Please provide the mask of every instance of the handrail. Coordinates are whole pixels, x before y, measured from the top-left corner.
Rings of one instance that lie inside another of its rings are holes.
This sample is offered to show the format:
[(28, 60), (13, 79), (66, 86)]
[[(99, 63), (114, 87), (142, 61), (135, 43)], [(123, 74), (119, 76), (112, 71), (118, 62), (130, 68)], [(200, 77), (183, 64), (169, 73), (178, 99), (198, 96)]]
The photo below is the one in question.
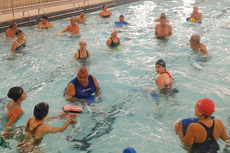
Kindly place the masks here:
[(43, 8), (41, 6), (38, 10), (38, 13), (40, 13), (40, 10), (43, 10), (45, 16), (46, 14)]

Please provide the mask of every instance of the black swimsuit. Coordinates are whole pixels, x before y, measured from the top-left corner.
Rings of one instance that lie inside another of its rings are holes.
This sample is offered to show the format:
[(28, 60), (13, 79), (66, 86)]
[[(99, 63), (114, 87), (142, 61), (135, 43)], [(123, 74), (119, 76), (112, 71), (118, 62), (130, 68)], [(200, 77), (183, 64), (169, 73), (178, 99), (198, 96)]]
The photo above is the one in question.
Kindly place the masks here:
[(118, 42), (116, 43), (114, 43), (112, 39), (112, 37), (110, 37), (111, 41), (110, 47), (118, 47), (116, 46), (120, 45), (120, 40), (117, 36)]
[(83, 58), (80, 57), (80, 50), (78, 50), (79, 56), (78, 58), (80, 59), (84, 59), (88, 57), (89, 55), (88, 54), (88, 50), (86, 50), (87, 57)]
[(219, 146), (215, 139), (213, 137), (213, 132), (215, 124), (215, 122), (213, 119), (213, 125), (209, 128), (204, 124), (200, 122), (196, 122), (202, 125), (205, 129), (207, 133), (207, 136), (204, 142), (202, 143), (194, 143), (191, 148), (190, 153), (217, 153), (219, 149)]

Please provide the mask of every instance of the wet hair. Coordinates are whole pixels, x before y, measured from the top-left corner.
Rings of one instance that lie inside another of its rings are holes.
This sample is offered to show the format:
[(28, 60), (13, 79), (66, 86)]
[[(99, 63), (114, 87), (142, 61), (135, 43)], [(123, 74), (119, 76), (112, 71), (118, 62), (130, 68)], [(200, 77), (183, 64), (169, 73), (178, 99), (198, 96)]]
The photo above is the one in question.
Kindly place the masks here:
[(103, 5), (102, 8), (105, 8), (103, 7), (107, 5)]
[(162, 19), (166, 19), (165, 15), (164, 17), (163, 15), (161, 18), (160, 16), (160, 21)]
[(196, 34), (192, 35), (192, 37), (193, 41), (197, 41), (195, 42), (200, 43), (200, 36), (197, 34)]
[(163, 59), (159, 59), (156, 63), (155, 65), (160, 65), (165, 68), (166, 66), (166, 64), (164, 60)]
[(82, 11), (80, 12), (82, 12), (86, 13), (85, 12), (84, 10)]
[(166, 16), (166, 14), (165, 13), (161, 13), (162, 16), (162, 14)]
[(119, 16), (124, 18), (124, 16), (122, 15)]
[(9, 28), (11, 28), (17, 23), (14, 21), (10, 21), (9, 24)]
[(44, 19), (48, 20), (47, 15), (46, 17), (45, 15), (41, 18)]
[(20, 33), (22, 33), (22, 32), (19, 28), (16, 32), (16, 36), (17, 35)]
[(9, 98), (15, 100), (13, 101), (18, 101), (16, 100), (20, 99), (21, 96), (23, 92), (23, 89), (21, 87), (15, 86), (17, 87), (12, 87), (9, 91), (7, 95)]
[(43, 118), (48, 114), (49, 106), (46, 102), (42, 102), (38, 104), (34, 107), (34, 117), (39, 120), (45, 119)]

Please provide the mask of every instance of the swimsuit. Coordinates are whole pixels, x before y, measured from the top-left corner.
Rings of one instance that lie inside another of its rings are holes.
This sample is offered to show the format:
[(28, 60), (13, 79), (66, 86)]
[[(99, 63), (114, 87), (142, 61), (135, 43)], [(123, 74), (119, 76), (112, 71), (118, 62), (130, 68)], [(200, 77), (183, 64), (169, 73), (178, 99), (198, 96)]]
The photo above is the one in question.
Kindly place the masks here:
[(157, 39), (165, 39), (165, 37), (163, 36), (157, 36)]
[[(18, 104), (14, 104), (9, 107), (11, 108), (8, 108), (8, 107), (10, 103), (10, 101), (7, 105), (8, 110), (7, 108), (8, 112), (12, 107), (17, 106), (21, 108)], [(6, 125), (9, 121), (7, 118), (7, 113), (5, 113), (4, 116), (5, 121), (4, 125)], [(22, 115), (14, 122), (15, 123), (20, 119)]]
[[(204, 124), (200, 122), (196, 122), (202, 125), (205, 129), (207, 133), (207, 136), (204, 142), (202, 143), (195, 143), (193, 144), (191, 149), (190, 152), (193, 153), (217, 153), (219, 149), (219, 146), (215, 139), (213, 137), (213, 132), (215, 124), (215, 122), (213, 119), (213, 125), (209, 128)], [(208, 140), (209, 139), (211, 140)]]
[(75, 95), (72, 97), (75, 97), (79, 99), (82, 99), (89, 96), (95, 92), (96, 90), (95, 84), (92, 76), (90, 74), (88, 77), (88, 85), (85, 87), (84, 87), (78, 82), (77, 77), (73, 79), (70, 83), (74, 83), (73, 84), (75, 88)]
[(110, 17), (110, 15), (104, 15), (101, 17), (106, 18)]
[(118, 47), (116, 46), (120, 45), (120, 40), (117, 36), (118, 42), (116, 43), (114, 43), (112, 39), (112, 37), (110, 37), (111, 41), (110, 47)]
[(39, 127), (44, 124), (42, 124), (42, 123), (37, 125), (36, 127), (31, 130), (29, 128), (30, 123), (31, 119), (30, 119), (27, 124), (26, 127), (25, 131), (31, 134), (34, 139), (34, 141), (33, 145), (39, 145), (41, 142), (43, 138), (37, 138), (35, 135), (36, 132), (38, 128)]
[(86, 50), (87, 57), (81, 58), (80, 55), (80, 50), (78, 50), (79, 56), (78, 58), (81, 59), (87, 59), (85, 58), (89, 57), (88, 52), (88, 50)]
[[(166, 90), (167, 91), (171, 89), (172, 85), (172, 83), (168, 83), (170, 84), (164, 85), (164, 88), (161, 90), (164, 91)], [(162, 74), (166, 73), (167, 74), (168, 74), (170, 81), (172, 79), (173, 81), (173, 79), (169, 73), (169, 72), (166, 71), (160, 74)], [(155, 82), (157, 85), (157, 80)]]
[(22, 45), (19, 41), (17, 41), (18, 43), (18, 47), (14, 50), (20, 52), (22, 48), (26, 47), (25, 41), (23, 40), (24, 41)]

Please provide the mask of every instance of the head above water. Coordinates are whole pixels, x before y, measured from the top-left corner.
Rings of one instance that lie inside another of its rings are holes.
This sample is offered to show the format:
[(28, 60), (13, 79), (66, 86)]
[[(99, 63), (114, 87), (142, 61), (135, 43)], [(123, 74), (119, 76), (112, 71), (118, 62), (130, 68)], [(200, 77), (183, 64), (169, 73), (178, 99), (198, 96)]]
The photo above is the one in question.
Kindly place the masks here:
[(166, 17), (166, 14), (165, 13), (161, 13), (160, 17)]
[(21, 33), (23, 32), (19, 29), (16, 31), (16, 34), (17, 36)]
[(23, 93), (23, 89), (21, 87), (17, 87), (16, 85), (16, 87), (12, 87), (9, 91), (7, 95), (9, 98), (14, 100), (15, 101), (19, 100)]
[(120, 22), (124, 22), (124, 16), (122, 15), (121, 14), (119, 18)]
[(47, 16), (43, 15), (45, 16), (42, 16), (42, 19), (48, 20)]
[(9, 28), (13, 28), (16, 24), (16, 22), (14, 21), (10, 21), (9, 24)]
[(156, 63), (155, 65), (159, 65), (165, 68), (166, 66), (166, 64), (164, 60), (163, 59), (159, 59)]
[(83, 86), (87, 86), (88, 84), (88, 80), (89, 72), (87, 68), (86, 67), (82, 67), (78, 69), (77, 78), (78, 82)]
[(207, 98), (202, 98), (204, 99), (200, 99), (197, 103), (196, 105), (199, 111), (203, 114), (207, 116), (211, 116), (215, 110), (215, 106), (213, 101), (212, 100)]
[(79, 44), (80, 45), (83, 43), (87, 44), (85, 43), (87, 42), (83, 39), (80, 39)]
[(102, 5), (104, 6), (102, 7), (105, 12), (107, 10), (107, 6), (106, 5)]
[(192, 35), (191, 39), (194, 41), (197, 41), (195, 42), (200, 43), (200, 36), (197, 34), (193, 34), (195, 35)]
[(198, 12), (198, 5), (195, 5), (193, 8), (193, 12), (195, 13)]
[(42, 102), (38, 104), (34, 107), (34, 116), (37, 120), (41, 120), (45, 118), (47, 116), (49, 108), (49, 106), (46, 102)]

